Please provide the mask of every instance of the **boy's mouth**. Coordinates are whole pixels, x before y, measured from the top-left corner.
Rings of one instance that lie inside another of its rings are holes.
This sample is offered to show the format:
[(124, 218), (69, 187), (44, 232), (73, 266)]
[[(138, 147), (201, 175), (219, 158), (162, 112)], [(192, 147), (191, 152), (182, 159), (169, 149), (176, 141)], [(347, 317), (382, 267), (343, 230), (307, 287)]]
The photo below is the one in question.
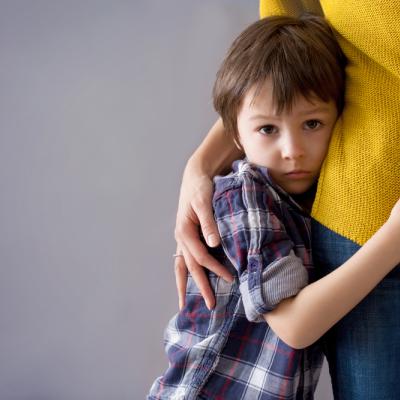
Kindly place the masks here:
[(300, 179), (309, 177), (311, 174), (311, 172), (309, 171), (303, 170), (297, 169), (299, 170), (294, 170), (284, 174), (286, 176), (293, 179)]

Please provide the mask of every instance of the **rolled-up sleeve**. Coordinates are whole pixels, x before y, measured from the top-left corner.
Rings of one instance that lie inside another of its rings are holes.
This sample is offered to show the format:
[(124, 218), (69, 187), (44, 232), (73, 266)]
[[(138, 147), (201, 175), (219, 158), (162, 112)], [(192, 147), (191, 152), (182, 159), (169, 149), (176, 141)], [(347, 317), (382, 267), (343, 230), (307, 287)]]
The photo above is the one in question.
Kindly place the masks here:
[(296, 295), (302, 288), (308, 284), (308, 272), (301, 259), (294, 253), (294, 244), (288, 235), (279, 214), (276, 195), (264, 185), (256, 181), (248, 174), (243, 174), (239, 179), (214, 196), (213, 202), (215, 217), (221, 238), (221, 243), (226, 254), (237, 271), (240, 290), (246, 315), (249, 320), (255, 322), (264, 322), (263, 315), (272, 309), (284, 299)]

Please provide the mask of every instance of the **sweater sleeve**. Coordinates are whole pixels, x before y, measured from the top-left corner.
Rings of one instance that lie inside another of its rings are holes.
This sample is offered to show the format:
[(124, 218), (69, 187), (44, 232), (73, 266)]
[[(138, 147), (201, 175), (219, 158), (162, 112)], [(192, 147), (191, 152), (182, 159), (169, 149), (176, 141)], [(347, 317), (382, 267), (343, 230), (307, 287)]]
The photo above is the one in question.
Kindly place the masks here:
[(293, 251), (294, 245), (287, 232), (279, 216), (278, 207), (272, 193), (267, 186), (253, 179), (250, 174), (244, 173), (234, 183), (213, 197), (213, 203), (215, 216), (221, 239), (223, 250), (237, 271), (239, 282), (239, 287), (246, 315), (249, 320), (255, 322), (264, 322), (263, 315), (274, 308), (283, 299), (296, 295), (308, 282), (308, 273), (302, 261)]
[(323, 13), (319, 0), (260, 0), (259, 5), (260, 18), (262, 18), (273, 15), (284, 15), (297, 16), (304, 12), (312, 12), (318, 15), (323, 15)]

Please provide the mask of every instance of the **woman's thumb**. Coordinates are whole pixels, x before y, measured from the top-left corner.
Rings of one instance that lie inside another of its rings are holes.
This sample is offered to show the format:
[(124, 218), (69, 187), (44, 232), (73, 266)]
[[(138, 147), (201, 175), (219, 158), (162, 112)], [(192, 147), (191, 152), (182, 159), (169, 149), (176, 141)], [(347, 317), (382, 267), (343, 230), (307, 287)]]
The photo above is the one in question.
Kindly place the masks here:
[(198, 216), (202, 232), (203, 235), (209, 247), (214, 247), (218, 246), (220, 242), (220, 238), (218, 232), (217, 226), (212, 214), (208, 213), (204, 213), (206, 214), (198, 215)]

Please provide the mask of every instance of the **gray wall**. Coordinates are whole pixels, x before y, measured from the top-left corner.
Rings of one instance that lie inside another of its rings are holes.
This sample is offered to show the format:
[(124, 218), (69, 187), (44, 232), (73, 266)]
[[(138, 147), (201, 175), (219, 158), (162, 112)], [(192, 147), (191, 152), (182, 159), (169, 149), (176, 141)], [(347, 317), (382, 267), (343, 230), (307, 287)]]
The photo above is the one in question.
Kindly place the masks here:
[[(147, 1), (41, 0), (1, 0), (0, 5), (0, 191), (0, 399), (81, 400), (118, 400), (143, 398), (152, 381), (166, 366), (161, 337), (164, 326), (177, 307), (171, 254), (175, 251), (173, 233), (178, 191), (183, 165), (216, 117), (212, 109), (210, 94), (215, 72), (229, 43), (242, 28), (258, 17), (258, 0)], [(329, 383), (325, 370), (317, 399), (330, 399)]]

